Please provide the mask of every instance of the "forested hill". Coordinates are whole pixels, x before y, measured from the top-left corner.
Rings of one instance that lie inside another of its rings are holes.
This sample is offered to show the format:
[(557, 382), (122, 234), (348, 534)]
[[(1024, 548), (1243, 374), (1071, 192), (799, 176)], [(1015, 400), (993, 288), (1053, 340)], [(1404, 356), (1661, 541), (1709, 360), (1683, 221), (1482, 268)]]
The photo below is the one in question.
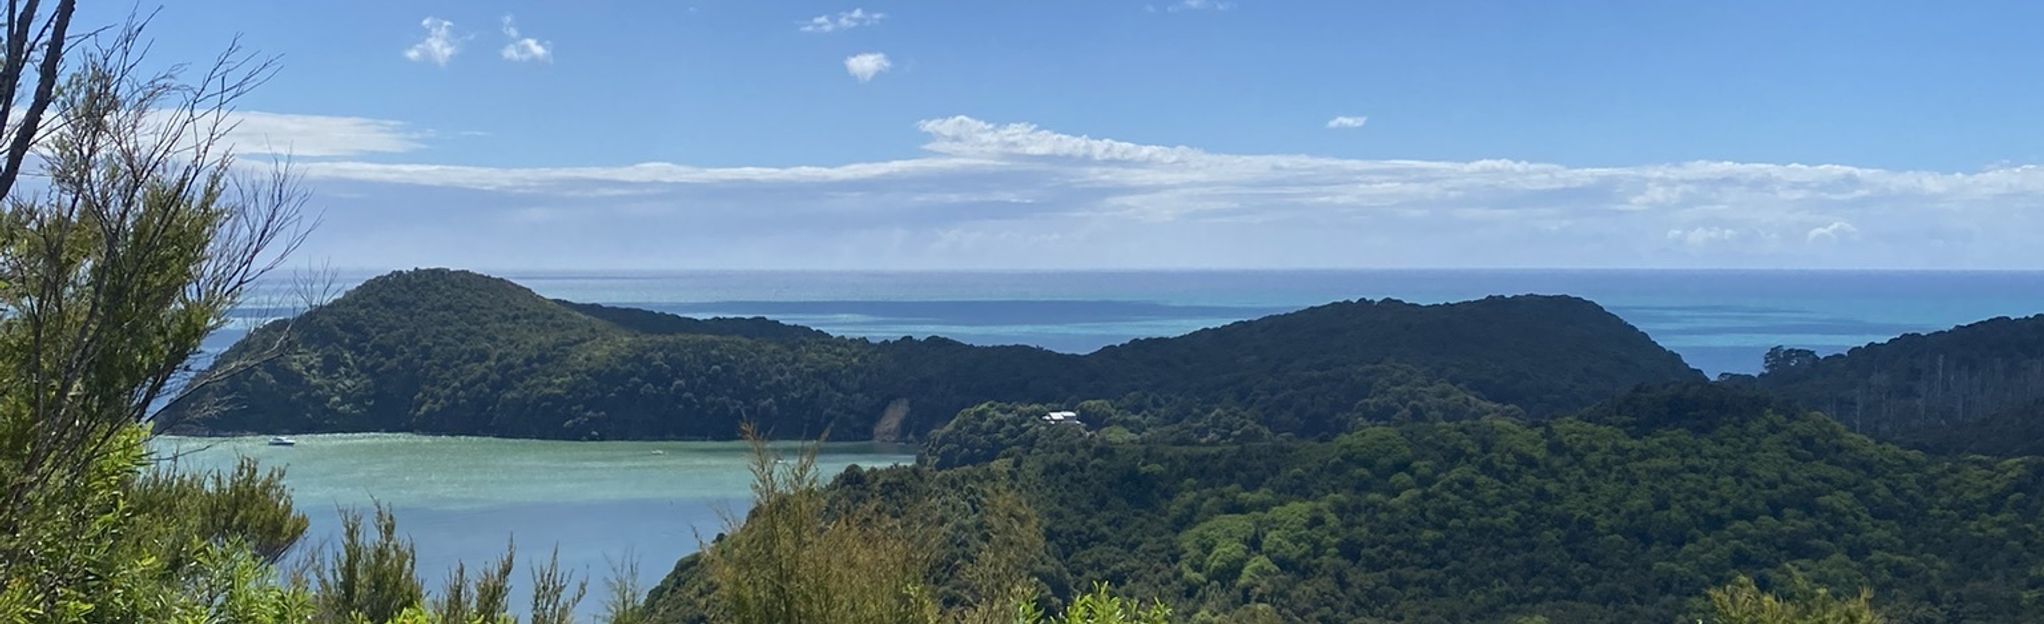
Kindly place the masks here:
[(577, 439), (730, 438), (747, 418), (779, 436), (815, 436), (828, 430), (835, 439), (921, 437), (967, 407), (988, 401), (1062, 403), (1135, 397), (1185, 421), (1243, 420), (1272, 433), (1327, 439), (1366, 421), (1469, 418), (1504, 413), (1545, 417), (1580, 409), (1639, 385), (1702, 379), (1677, 356), (1591, 302), (1569, 297), (1521, 296), (1422, 306), (1393, 300), (1340, 302), (1170, 338), (1140, 340), (1081, 356), (1028, 347), (979, 347), (941, 338), (865, 341), (763, 319), (693, 319), (649, 311), (549, 300), (509, 281), (464, 271), (425, 269), (382, 275), (295, 319), (266, 324), (222, 355), (195, 394), (165, 410), (160, 428), (183, 433), (399, 431)]
[(1730, 378), (1730, 383), (1754, 385), (1830, 414), (1850, 428), (1875, 437), (1935, 452), (2015, 455), (2044, 453), (2044, 354), (2044, 315), (2017, 319), (1997, 318), (1928, 334), (1910, 334), (1822, 358), (1806, 350), (1776, 348), (1767, 358), (1765, 372), (1754, 378)]
[(1092, 357), (1108, 368), (1130, 371), (1132, 388), (1170, 388), (1180, 379), (1238, 385), (1386, 360), (1414, 366), (1464, 387), (1488, 400), (1518, 406), (1537, 416), (1557, 415), (1585, 407), (1636, 385), (1702, 379), (1674, 353), (1658, 346), (1644, 333), (1590, 301), (1568, 296), (1496, 296), (1485, 299), (1447, 305), (1419, 305), (1390, 300), (1341, 302), (1195, 332), (1180, 337), (1138, 340), (1100, 351)]
[(623, 329), (646, 334), (693, 334), (720, 335), (769, 340), (794, 340), (831, 338), (829, 334), (816, 329), (759, 318), (721, 318), (699, 319), (633, 308), (554, 300), (553, 302), (569, 309), (613, 324)]
[[(2031, 623), (2044, 611), (2044, 459), (1942, 458), (1871, 441), (1814, 412), (1798, 411), (1769, 396), (1716, 383), (1642, 389), (1573, 416), (1532, 423), (1506, 418), (1368, 425), (1329, 441), (1191, 444), (1144, 411), (1102, 401), (1080, 406), (1085, 422), (1110, 424), (1095, 434), (1040, 420), (1048, 406), (978, 406), (930, 437), (919, 465), (843, 472), (824, 492), (840, 518), (901, 517), (936, 559), (926, 585), (937, 596), (974, 596), (973, 562), (1012, 561), (1054, 600), (1069, 600), (1094, 581), (1170, 604), (1185, 622), (1582, 623), (1697, 622), (1708, 618), (1703, 592), (1745, 574), (1784, 591), (1851, 596), (1870, 588), (1887, 623)], [(655, 623), (705, 623), (714, 582), (691, 554), (647, 597)], [(1739, 622), (1845, 622), (1787, 617)], [(1018, 493), (1025, 505), (1000, 505), (1004, 491)]]

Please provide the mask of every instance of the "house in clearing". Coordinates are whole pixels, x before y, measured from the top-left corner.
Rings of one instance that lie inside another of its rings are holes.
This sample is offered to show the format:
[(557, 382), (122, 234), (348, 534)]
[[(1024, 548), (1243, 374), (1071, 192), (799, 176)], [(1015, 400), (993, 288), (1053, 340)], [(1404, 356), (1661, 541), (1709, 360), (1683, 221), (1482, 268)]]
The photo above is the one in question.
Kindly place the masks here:
[(1067, 424), (1084, 425), (1078, 418), (1078, 413), (1071, 411), (1053, 411), (1045, 414), (1041, 417), (1041, 421), (1052, 424)]

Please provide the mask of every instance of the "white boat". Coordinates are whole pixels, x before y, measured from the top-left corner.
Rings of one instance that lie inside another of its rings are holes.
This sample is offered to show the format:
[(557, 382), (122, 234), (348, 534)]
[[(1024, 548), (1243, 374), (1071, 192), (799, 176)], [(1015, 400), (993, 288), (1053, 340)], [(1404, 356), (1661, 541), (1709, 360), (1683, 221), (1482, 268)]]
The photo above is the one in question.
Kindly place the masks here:
[(268, 445), (273, 446), (295, 446), (296, 441), (288, 437), (281, 436), (272, 437), (268, 442)]

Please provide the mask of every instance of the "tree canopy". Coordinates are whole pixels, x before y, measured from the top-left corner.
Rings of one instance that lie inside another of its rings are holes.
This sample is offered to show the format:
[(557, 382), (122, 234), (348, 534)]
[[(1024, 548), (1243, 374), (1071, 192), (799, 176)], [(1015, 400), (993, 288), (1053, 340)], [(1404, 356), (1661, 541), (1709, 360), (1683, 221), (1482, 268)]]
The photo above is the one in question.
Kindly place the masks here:
[[(1388, 300), (1342, 302), (1168, 338), (1140, 340), (1081, 356), (1018, 346), (982, 347), (940, 338), (873, 341), (832, 337), (816, 330), (759, 319), (692, 319), (653, 312), (548, 300), (511, 282), (464, 271), (426, 269), (380, 276), (299, 317), (262, 327), (224, 354), (214, 366), (251, 369), (171, 408), (163, 426), (179, 432), (266, 432), (402, 431), (577, 439), (734, 438), (742, 421), (752, 421), (774, 436), (920, 437), (947, 424), (961, 410), (985, 401), (1063, 402), (1144, 394), (1234, 408), (1275, 434), (1328, 439), (1365, 420), (1437, 417), (1410, 411), (1421, 404), (1456, 418), (1513, 410), (1540, 418), (1579, 409), (1636, 385), (1702, 379), (1678, 357), (1595, 304), (1568, 297), (1502, 297), (1445, 305), (1418, 305)], [(290, 338), (279, 355), (261, 347), (279, 343), (288, 329)]]
[[(1185, 446), (1145, 434), (1119, 440), (1040, 419), (1045, 405), (978, 406), (930, 438), (919, 465), (846, 473), (827, 491), (839, 504), (904, 499), (952, 511), (945, 523), (972, 526), (976, 507), (958, 501), (977, 484), (1011, 484), (1035, 513), (1048, 554), (1031, 574), (1056, 600), (1073, 600), (1095, 579), (1135, 595), (1160, 599), (1191, 621), (1241, 621), (1268, 610), (1281, 621), (1512, 622), (1538, 617), (1559, 622), (1695, 621), (1712, 613), (1707, 593), (1745, 576), (1783, 592), (1798, 582), (1844, 597), (1871, 590), (1894, 622), (2018, 622), (2044, 608), (2044, 533), (2035, 519), (2044, 513), (2044, 460), (1942, 459), (1871, 441), (1816, 413), (1787, 411), (1773, 398), (1719, 386), (1691, 384), (1639, 391), (1576, 415), (1533, 424), (1500, 417), (1369, 425), (1328, 441), (1278, 440)], [(653, 597), (657, 611), (688, 613), (682, 592)], [(693, 574), (685, 561), (665, 585), (684, 586)], [(1096, 404), (1085, 419), (1128, 420)]]

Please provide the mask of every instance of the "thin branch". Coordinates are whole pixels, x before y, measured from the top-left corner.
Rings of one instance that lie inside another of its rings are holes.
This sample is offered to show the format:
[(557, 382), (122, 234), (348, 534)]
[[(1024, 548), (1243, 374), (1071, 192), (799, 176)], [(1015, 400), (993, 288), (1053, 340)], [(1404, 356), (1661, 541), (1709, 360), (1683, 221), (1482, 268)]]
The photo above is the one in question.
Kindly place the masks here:
[[(41, 119), (52, 101), (61, 70), (67, 32), (75, 9), (75, 0), (60, 0), (49, 23), (51, 34), (47, 42), (47, 49), (42, 55), (36, 91), (22, 120), (16, 127), (12, 145), (8, 147), (5, 164), (0, 164), (0, 194), (11, 190), (19, 173), (22, 162), (34, 142)], [(9, 49), (9, 64), (14, 63), (18, 57), (17, 50)], [(27, 9), (32, 16), (38, 0), (29, 0)], [(18, 76), (20, 70), (13, 70), (8, 72)]]

